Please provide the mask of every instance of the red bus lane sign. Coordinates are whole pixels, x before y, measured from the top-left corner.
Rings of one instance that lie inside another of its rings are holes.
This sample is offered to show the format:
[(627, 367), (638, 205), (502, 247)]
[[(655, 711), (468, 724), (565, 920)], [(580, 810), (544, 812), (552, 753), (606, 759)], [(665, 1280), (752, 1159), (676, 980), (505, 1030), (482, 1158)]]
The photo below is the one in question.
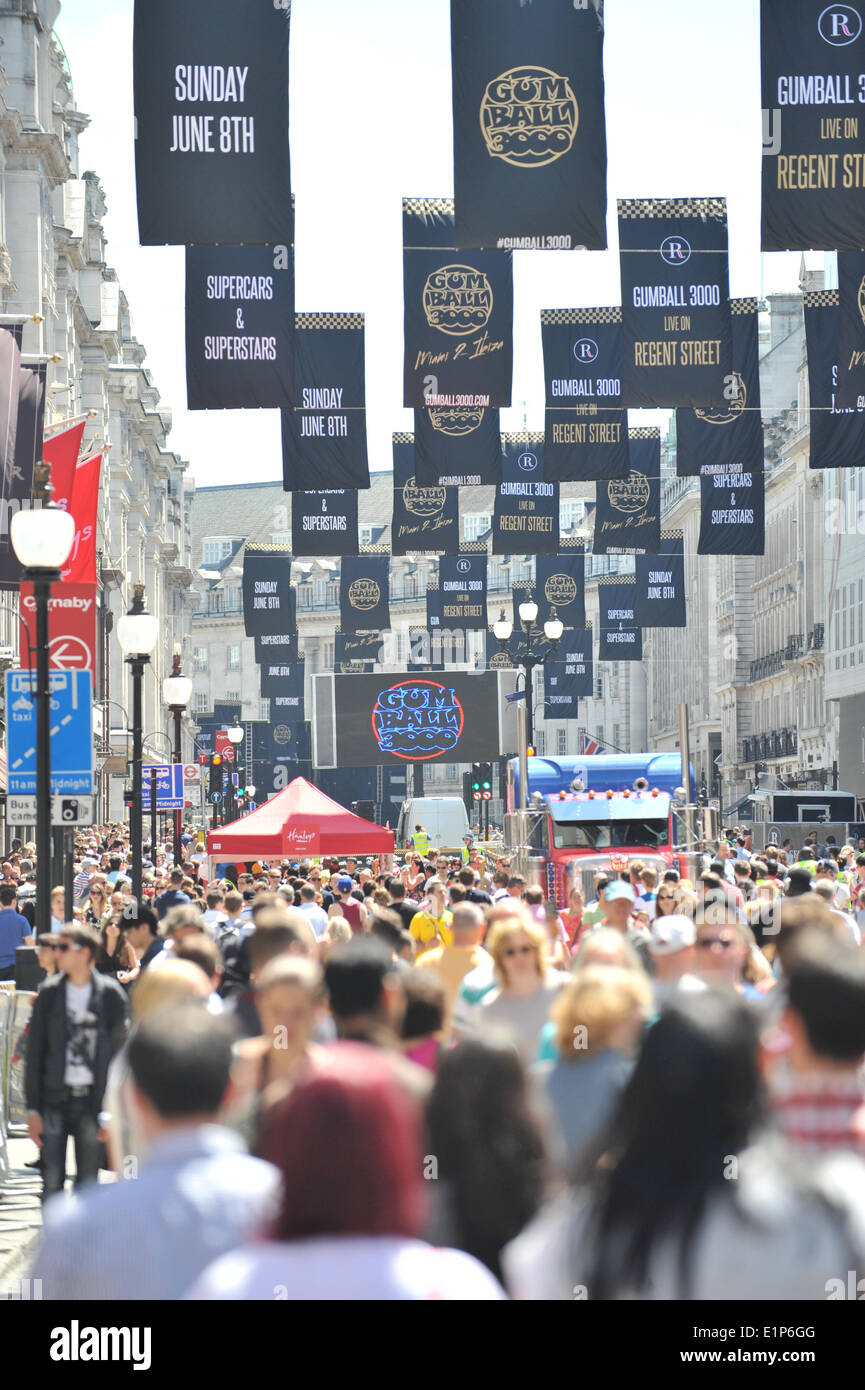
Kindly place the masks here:
[[(95, 670), (97, 587), (94, 583), (58, 583), (53, 585), (49, 602), (49, 662), (52, 669), (81, 670)], [(31, 669), (35, 666), (36, 652), (36, 606), (32, 583), (22, 583), (20, 594), (21, 635), (20, 648), (21, 669)]]

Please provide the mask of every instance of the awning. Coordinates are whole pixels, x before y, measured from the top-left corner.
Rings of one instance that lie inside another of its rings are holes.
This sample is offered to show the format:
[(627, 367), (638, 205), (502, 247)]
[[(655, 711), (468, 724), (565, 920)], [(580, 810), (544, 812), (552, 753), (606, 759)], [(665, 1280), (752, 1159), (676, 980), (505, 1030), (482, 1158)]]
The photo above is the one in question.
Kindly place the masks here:
[(394, 833), (352, 813), (303, 778), (299, 777), (254, 812), (226, 826), (210, 831), (207, 836), (207, 853), (215, 857), (232, 861), (277, 857), (297, 860), (306, 856), (393, 853), (395, 846)]

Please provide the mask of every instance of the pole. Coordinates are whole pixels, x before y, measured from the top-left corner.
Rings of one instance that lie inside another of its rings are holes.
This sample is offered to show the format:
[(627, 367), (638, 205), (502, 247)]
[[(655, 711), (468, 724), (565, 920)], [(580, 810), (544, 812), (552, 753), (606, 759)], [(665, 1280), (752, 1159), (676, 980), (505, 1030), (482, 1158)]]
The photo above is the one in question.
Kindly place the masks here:
[(519, 787), (518, 810), (522, 812), (526, 810), (528, 802), (527, 712), (522, 702), (517, 708), (517, 737), (519, 768)]
[(533, 708), (533, 672), (537, 664), (530, 653), (525, 660), (525, 689), (526, 735), (527, 747), (534, 747)]
[(132, 672), (133, 698), (132, 704), (133, 742), (132, 759), (133, 763), (132, 804), (130, 811), (130, 845), (132, 852), (132, 895), (136, 910), (141, 904), (142, 886), (143, 791), (143, 744), (142, 691), (144, 660), (139, 656), (128, 657)]
[(155, 866), (156, 860), (156, 847), (158, 836), (157, 795), (157, 774), (155, 768), (150, 769), (150, 798), (151, 820), (151, 855)]
[[(182, 711), (181, 707), (175, 705), (172, 709), (174, 721), (174, 761), (176, 765), (182, 763), (181, 727)], [(174, 811), (174, 867), (180, 866), (182, 855), (182, 808)]]
[(74, 902), (73, 897), (74, 873), (74, 856), (73, 852), (74, 832), (70, 829), (64, 829), (63, 832), (65, 853), (64, 858), (62, 881), (64, 886), (65, 900), (65, 919), (67, 923), (73, 921)]
[(36, 641), (37, 663), (36, 688), (36, 753), (37, 775), (36, 810), (37, 884), (35, 918), (37, 938), (50, 932), (50, 903), (52, 862), (51, 817), (50, 728), (50, 690), (48, 609), (53, 572), (33, 574), (34, 595), (36, 603)]
[(679, 704), (678, 709), (679, 738), (682, 772), (682, 785), (685, 789), (686, 797), (684, 814), (685, 822), (686, 848), (693, 849), (695, 843), (690, 775), (689, 716), (688, 704)]

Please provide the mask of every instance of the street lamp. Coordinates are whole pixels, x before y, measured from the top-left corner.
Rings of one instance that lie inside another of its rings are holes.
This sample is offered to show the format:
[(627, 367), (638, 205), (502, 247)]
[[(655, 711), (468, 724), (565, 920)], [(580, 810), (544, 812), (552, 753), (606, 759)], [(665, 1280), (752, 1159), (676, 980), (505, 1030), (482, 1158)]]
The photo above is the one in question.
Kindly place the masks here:
[[(182, 714), (188, 705), (192, 695), (193, 683), (189, 677), (183, 675), (181, 669), (181, 650), (178, 644), (174, 646), (172, 672), (163, 682), (163, 698), (173, 716), (174, 724), (174, 748), (173, 757), (176, 764), (182, 763), (181, 731)], [(174, 815), (174, 866), (180, 866), (182, 853), (182, 809), (176, 809)]]
[[(551, 608), (549, 617), (544, 623), (542, 631), (535, 627), (538, 616), (538, 604), (531, 599), (519, 604), (519, 618), (525, 637), (525, 653), (520, 663), (525, 671), (527, 745), (532, 748), (534, 740), (533, 719), (533, 671), (538, 666), (543, 666), (556, 649), (564, 631), (564, 624), (557, 616), (555, 608)], [(503, 649), (509, 642), (513, 632), (513, 624), (503, 610), (492, 631)], [(544, 649), (540, 646), (543, 639), (549, 645)]]
[(36, 798), (37, 886), (35, 920), (37, 938), (50, 932), (51, 858), (50, 690), (48, 613), (51, 586), (59, 580), (61, 568), (68, 559), (75, 537), (75, 523), (72, 515), (52, 505), (50, 501), (51, 490), (38, 471), (37, 488), (50, 499), (42, 509), (17, 512), (11, 519), (10, 538), (16, 556), (23, 568), (22, 580), (32, 582), (36, 607)]
[(127, 662), (131, 668), (133, 686), (132, 719), (133, 744), (132, 757), (133, 768), (132, 803), (130, 810), (130, 839), (132, 854), (132, 894), (137, 911), (141, 901), (143, 817), (142, 784), (143, 740), (142, 715), (142, 688), (144, 669), (157, 642), (159, 633), (158, 619), (145, 611), (144, 584), (135, 584), (131, 609), (118, 622), (118, 638)]
[(229, 819), (233, 819), (236, 812), (236, 802), (233, 777), (238, 771), (238, 764), (239, 746), (244, 738), (244, 731), (235, 714), (233, 725), (227, 729), (227, 736), (235, 751), (232, 769), (229, 773), (228, 788), (228, 800), (229, 804), (228, 815)]

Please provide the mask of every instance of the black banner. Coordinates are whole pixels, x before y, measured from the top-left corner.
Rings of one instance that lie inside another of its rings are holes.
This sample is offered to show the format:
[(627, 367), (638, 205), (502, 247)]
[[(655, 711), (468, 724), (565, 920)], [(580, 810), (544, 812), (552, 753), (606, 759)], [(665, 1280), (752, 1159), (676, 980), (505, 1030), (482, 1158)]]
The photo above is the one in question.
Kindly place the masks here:
[(134, 11), (133, 62), (136, 176), (139, 236), (141, 245), (244, 244), (278, 244), (290, 225), (291, 207), (288, 127), (289, 9), (266, 0), (249, 0), (241, 7), (233, 0), (136, 0)]
[(421, 553), (438, 554), (456, 554), (459, 549), (459, 493), (457, 487), (419, 485), (415, 471), (416, 448), (414, 438), (410, 433), (399, 432), (393, 434), (393, 515), (391, 533), (391, 553), (396, 556)]
[(502, 480), (495, 493), (492, 549), (494, 554), (555, 554), (559, 547), (559, 484), (545, 481), (544, 468), (544, 435), (525, 432), (502, 434)]
[(762, 469), (764, 454), (758, 354), (757, 300), (753, 298), (743, 298), (730, 301), (733, 351), (733, 372), (724, 389), (726, 401), (724, 406), (714, 410), (678, 410), (676, 416), (678, 477), (696, 476), (705, 468), (728, 468), (735, 463), (744, 471)]
[(187, 401), (189, 410), (291, 407), (294, 403), (292, 386), (294, 371), (294, 299), (292, 238), (290, 232), (285, 243), (277, 246), (188, 246), (186, 253), (186, 361)]
[(8, 497), (16, 460), (16, 442), (18, 422), (20, 391), (23, 383), (21, 363), (22, 324), (0, 327), (0, 476), (3, 480), (3, 495)]
[(461, 486), (495, 485), (501, 478), (500, 416), (498, 409), (452, 407), (415, 410), (414, 457), (414, 470), (417, 483), (422, 486), (456, 487)]
[(275, 700), (275, 709), (282, 711), (280, 718), (286, 718), (286, 712), (292, 713), (296, 722), (303, 719), (303, 701), (305, 661), (301, 659), (290, 665), (277, 660), (269, 660), (260, 666), (260, 683), (261, 698)]
[(295, 387), (297, 409), (282, 411), (283, 483), (285, 491), (305, 490), (322, 485), (338, 488), (366, 489), (370, 486), (367, 447), (365, 396), (364, 315), (357, 313), (316, 313), (295, 315)]
[(577, 7), (569, 0), (470, 0), (451, 0), (456, 246), (463, 247), (502, 246), (513, 249), (606, 249), (606, 143), (603, 64), (604, 21), (596, 4)]
[(865, 95), (865, 42), (862, 4), (828, 4), (822, 0), (761, 0), (761, 34), (763, 133), (762, 190), (762, 251), (860, 249), (865, 246), (865, 127), (858, 114)]
[[(31, 505), (35, 464), (42, 456), (46, 382), (46, 363), (20, 365), (19, 369), (16, 417), (10, 440), (8, 428), (2, 429), (7, 441), (7, 451), (2, 474), (2, 491), (0, 501), (0, 589), (16, 588), (21, 580), (22, 568), (11, 545), (10, 530), (12, 516), (24, 506)], [(20, 324), (11, 333), (20, 340)], [(0, 411), (0, 427), (5, 424)], [(11, 444), (12, 453), (7, 452)]]
[(683, 533), (662, 533), (658, 555), (638, 556), (635, 562), (636, 596), (636, 620), (641, 628), (677, 628), (687, 626), (684, 549)]
[[(440, 628), (440, 607), (435, 601), (438, 597), (438, 590), (427, 592), (428, 627), (421, 629), (409, 629), (409, 659), (407, 663), (407, 672), (416, 673), (431, 670), (444, 670), (445, 666), (443, 655)], [(431, 610), (437, 621), (435, 630), (430, 629), (429, 620)], [(434, 599), (431, 606), (430, 598)]]
[(843, 408), (837, 400), (839, 328), (840, 310), (838, 290), (805, 293), (804, 305), (810, 404), (810, 444), (809, 461), (811, 469), (835, 469), (861, 465), (865, 457), (865, 400), (860, 408)]
[(577, 719), (579, 699), (592, 697), (594, 693), (594, 679), (592, 629), (588, 628), (565, 633), (555, 658), (547, 661), (544, 667), (545, 689), (545, 716), (547, 720)]
[(630, 470), (628, 453), (627, 414), (622, 404), (622, 312), (620, 306), (582, 309), (541, 311), (546, 403), (545, 432), (545, 470), (548, 481), (586, 481), (626, 476)]
[(284, 552), (278, 554), (256, 551), (247, 545), (244, 552), (242, 585), (245, 635), (249, 637), (296, 632), (296, 595), (291, 586), (291, 557)]
[(835, 398), (836, 406), (855, 409), (865, 405), (865, 252), (838, 254), (839, 295), (839, 338)]
[(611, 577), (598, 585), (599, 613), (599, 644), (598, 657), (599, 661), (642, 660), (642, 631), (636, 620), (636, 585), (632, 577)]
[(344, 557), (341, 564), (339, 599), (340, 603), (340, 625), (343, 633), (371, 632), (380, 633), (390, 628), (389, 560), (387, 556)]
[(488, 621), (487, 614), (487, 554), (441, 557), (439, 564), (439, 589), (441, 601), (440, 621), (442, 629), (486, 629)]
[[(309, 760), (311, 756), (310, 745), (310, 726), (308, 722), (293, 716), (291, 710), (287, 710), (270, 723), (270, 755), (273, 763), (295, 762), (299, 760)], [(303, 714), (302, 707), (298, 715)]]
[(292, 493), (292, 548), (295, 556), (355, 556), (358, 552), (358, 495), (355, 489), (334, 489), (319, 491), (301, 491)]
[(622, 398), (626, 407), (723, 407), (725, 380), (732, 374), (726, 199), (694, 198), (690, 199), (627, 199), (618, 202), (623, 316), (623, 357)]
[(366, 631), (365, 632), (335, 633), (334, 640), (334, 670), (335, 674), (367, 673), (371, 672), (375, 664), (381, 661), (384, 642), (380, 632)]
[(701, 471), (701, 510), (698, 554), (737, 555), (763, 555), (765, 548), (765, 478), (762, 460), (757, 466), (744, 470), (740, 463)]
[(279, 633), (256, 636), (254, 640), (254, 653), (256, 664), (261, 665), (267, 662), (279, 661), (283, 664), (290, 665), (295, 663), (299, 656), (298, 635), (296, 627), (296, 589), (292, 586), (290, 604), (294, 617), (293, 630)]
[(661, 509), (660, 464), (660, 430), (655, 427), (642, 427), (629, 431), (631, 471), (627, 479), (615, 479), (598, 483), (593, 550), (594, 554), (656, 554), (660, 543)]
[(452, 199), (403, 199), (404, 281), (404, 406), (414, 408), (455, 407), (459, 408), (498, 407), (511, 405), (513, 350), (513, 279), (512, 254), (508, 251), (455, 251)]
[(585, 557), (583, 549), (578, 549), (566, 555), (548, 556), (539, 556), (536, 561), (536, 577), (534, 598), (538, 606), (538, 624), (541, 628), (555, 610), (555, 614), (564, 624), (566, 628), (585, 629)]

